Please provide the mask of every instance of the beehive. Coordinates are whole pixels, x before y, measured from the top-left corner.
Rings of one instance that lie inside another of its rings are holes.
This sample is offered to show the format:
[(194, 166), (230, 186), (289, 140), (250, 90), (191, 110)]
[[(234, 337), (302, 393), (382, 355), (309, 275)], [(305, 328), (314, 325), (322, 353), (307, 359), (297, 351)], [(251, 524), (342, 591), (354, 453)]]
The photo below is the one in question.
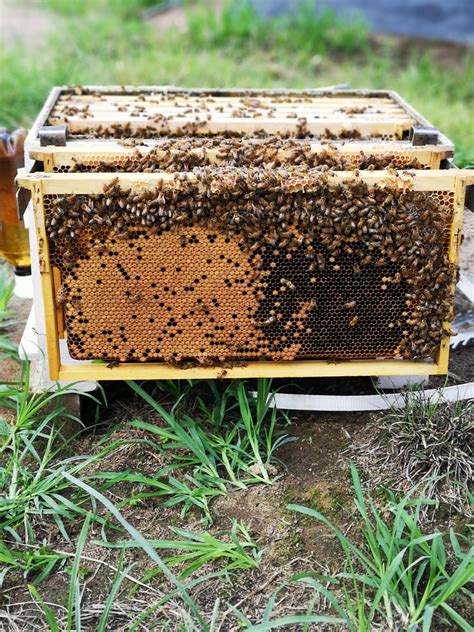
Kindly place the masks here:
[[(438, 133), (438, 145), (414, 145), (409, 139), (415, 128), (429, 125), (392, 93), (206, 93), (82, 89), (56, 92), (37, 123), (67, 124), (69, 142), (63, 147), (31, 147), (31, 156), (43, 163), (44, 172), (21, 177), (20, 184), (33, 190), (48, 338), (48, 356), (52, 379), (111, 379), (129, 377), (364, 375), (446, 373), (457, 255), (466, 183), (473, 181), (473, 172), (442, 169), (453, 148)], [(64, 364), (59, 354), (59, 340), (65, 338), (72, 358), (80, 363)]]

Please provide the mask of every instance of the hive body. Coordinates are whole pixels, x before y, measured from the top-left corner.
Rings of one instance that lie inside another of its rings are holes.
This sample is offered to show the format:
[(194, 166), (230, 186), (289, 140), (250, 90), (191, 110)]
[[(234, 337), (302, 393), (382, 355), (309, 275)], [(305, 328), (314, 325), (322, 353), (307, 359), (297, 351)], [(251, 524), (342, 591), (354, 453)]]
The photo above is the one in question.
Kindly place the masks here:
[[(349, 374), (374, 374), (385, 360), (384, 373), (413, 373), (414, 363), (432, 373), (445, 371), (447, 346), (466, 173), (430, 169), (441, 165), (451, 150), (445, 141), (438, 148), (414, 147), (406, 139), (408, 122), (415, 126), (412, 111), (386, 97), (360, 97), (351, 105), (339, 96), (286, 95), (132, 94), (61, 94), (45, 114), (50, 123), (67, 123), (71, 140), (65, 147), (36, 149), (32, 152), (50, 174), (30, 176), (22, 181), (34, 190), (36, 216), (42, 241), (40, 254), (46, 311), (56, 321), (49, 334), (56, 376), (68, 377), (81, 371), (61, 366), (57, 340), (65, 336), (70, 355), (77, 360), (102, 360), (91, 372), (102, 379), (128, 367), (132, 378), (144, 363), (158, 376), (174, 376), (185, 370), (194, 375), (283, 375), (327, 374), (330, 363), (341, 363)], [(200, 120), (181, 122), (192, 114)], [(124, 135), (134, 140), (116, 141)]]

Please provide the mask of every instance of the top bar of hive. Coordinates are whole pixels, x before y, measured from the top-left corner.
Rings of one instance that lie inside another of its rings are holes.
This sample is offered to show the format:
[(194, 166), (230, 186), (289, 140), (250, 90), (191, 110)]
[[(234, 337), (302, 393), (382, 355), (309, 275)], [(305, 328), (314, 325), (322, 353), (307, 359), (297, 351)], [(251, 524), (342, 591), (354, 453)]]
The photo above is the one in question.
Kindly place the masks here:
[[(91, 87), (54, 88), (32, 131), (31, 142), (36, 139), (41, 125), (66, 125), (69, 141), (80, 140), (139, 138), (154, 139), (186, 136), (231, 135), (252, 137), (273, 136), (329, 140), (345, 144), (368, 141), (375, 143), (405, 142), (407, 146), (413, 146), (412, 139), (418, 129), (432, 126), (395, 93), (390, 91), (340, 90), (273, 91), (265, 90), (187, 90), (179, 88), (142, 87)], [(435, 137), (421, 142), (421, 146), (433, 146), (443, 158), (452, 155), (452, 144), (435, 129)]]

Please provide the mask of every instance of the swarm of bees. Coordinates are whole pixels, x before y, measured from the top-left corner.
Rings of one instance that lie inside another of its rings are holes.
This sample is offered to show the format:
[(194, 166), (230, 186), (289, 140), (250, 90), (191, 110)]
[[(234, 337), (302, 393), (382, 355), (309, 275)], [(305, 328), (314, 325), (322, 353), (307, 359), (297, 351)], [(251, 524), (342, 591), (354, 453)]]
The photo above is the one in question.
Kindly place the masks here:
[[(121, 188), (117, 179), (110, 182), (100, 194), (46, 196), (46, 224), (52, 261), (61, 270), (62, 288), (58, 301), (64, 308), (69, 350), (75, 359), (100, 358), (108, 361), (159, 360), (186, 366), (193, 361), (203, 365), (250, 359), (292, 360), (296, 358), (370, 358), (393, 357), (420, 359), (433, 358), (447, 332), (444, 323), (452, 318), (451, 288), (456, 271), (448, 259), (444, 236), (451, 200), (448, 193), (419, 192), (391, 183), (370, 187), (354, 175), (348, 182), (336, 183), (318, 157), (299, 144), (241, 146), (228, 141), (216, 148), (221, 156), (219, 166), (208, 164), (202, 150), (206, 143), (194, 147), (199, 166), (194, 164), (186, 142), (172, 154), (146, 155), (137, 170), (154, 170), (157, 164), (176, 171), (173, 178), (159, 181), (157, 188)], [(190, 168), (183, 172), (173, 169), (185, 155)], [(280, 162), (278, 153), (282, 148), (294, 158)], [(377, 158), (363, 157), (368, 165), (377, 164)]]

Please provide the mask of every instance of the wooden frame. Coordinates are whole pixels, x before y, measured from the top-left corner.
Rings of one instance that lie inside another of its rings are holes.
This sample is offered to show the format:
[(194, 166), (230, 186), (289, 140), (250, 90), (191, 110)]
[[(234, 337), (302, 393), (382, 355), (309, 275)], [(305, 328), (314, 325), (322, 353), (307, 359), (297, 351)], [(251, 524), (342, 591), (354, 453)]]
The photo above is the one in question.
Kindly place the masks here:
[[(295, 90), (195, 90), (166, 86), (88, 86), (82, 91), (69, 87), (58, 87), (53, 89), (27, 139), (27, 145), (31, 155), (40, 160), (43, 155), (48, 161), (55, 160), (39, 144), (38, 136), (40, 127), (45, 125), (62, 98), (87, 101), (104, 96), (109, 96), (127, 101), (139, 94), (149, 96), (172, 95), (174, 99), (183, 96), (187, 98), (207, 96), (218, 98), (235, 99), (245, 97), (256, 97), (275, 96), (292, 98), (303, 94), (313, 98), (326, 99), (332, 102), (339, 101), (346, 106), (360, 102), (369, 103), (375, 99), (387, 100), (387, 112), (377, 115), (382, 126), (379, 130), (374, 127), (374, 120), (359, 114), (340, 123), (344, 116), (341, 112), (331, 122), (335, 131), (358, 129), (363, 132), (384, 133), (406, 133), (411, 127), (432, 127), (430, 123), (411, 107), (395, 91), (381, 90), (354, 90), (335, 88), (314, 89), (301, 91)], [(429, 168), (440, 168), (442, 160), (453, 157), (453, 144), (438, 131), (438, 142), (434, 145), (414, 146), (410, 140), (357, 140), (331, 140), (331, 147), (346, 154), (357, 153), (387, 154), (393, 152), (399, 152), (417, 159)], [(67, 148), (79, 155), (84, 152), (110, 155), (127, 153), (118, 141), (106, 139), (90, 140), (72, 138), (67, 140)], [(250, 133), (256, 126), (251, 119), (237, 119), (233, 116), (217, 121), (217, 129), (239, 128)], [(267, 122), (274, 132), (293, 131), (297, 123), (296, 119), (281, 119), (270, 118)], [(139, 119), (130, 117), (130, 113), (125, 112), (100, 122), (119, 123), (131, 122), (135, 126), (140, 124)], [(324, 132), (328, 124), (328, 119), (314, 120), (309, 129), (316, 133)], [(95, 118), (85, 119), (79, 118), (76, 122), (78, 126), (88, 126)], [(313, 143), (314, 151), (320, 151), (325, 148), (324, 143)], [(60, 148), (55, 148), (58, 158), (67, 158)], [(156, 146), (160, 141), (148, 140), (147, 144), (150, 148)], [(389, 111), (399, 112), (390, 122)], [(301, 112), (304, 116), (305, 105), (301, 104)], [(256, 127), (263, 126), (260, 118)], [(187, 121), (181, 119), (180, 125)], [(158, 110), (165, 109), (161, 105)]]
[[(354, 360), (341, 362), (317, 360), (302, 360), (286, 362), (262, 361), (252, 361), (229, 368), (215, 367), (198, 367), (182, 369), (161, 363), (124, 363), (112, 368), (107, 365), (73, 361), (65, 362), (60, 353), (60, 325), (55, 300), (53, 271), (50, 266), (48, 243), (44, 221), (43, 196), (48, 194), (99, 193), (106, 183), (117, 177), (121, 186), (152, 187), (160, 180), (173, 180), (172, 174), (162, 173), (145, 174), (141, 173), (111, 174), (98, 173), (82, 174), (53, 174), (39, 173), (27, 175), (21, 171), (17, 179), (18, 185), (32, 190), (39, 251), (39, 259), (45, 315), (47, 351), (50, 376), (51, 380), (91, 380), (146, 379), (286, 377), (414, 375), (443, 374), (447, 372), (449, 352), (449, 337), (443, 339), (436, 362), (418, 362), (395, 359), (389, 360)], [(474, 170), (452, 170), (416, 171), (405, 172), (396, 180), (420, 191), (448, 191), (456, 193), (450, 229), (449, 250), (450, 262), (457, 263), (464, 206), (465, 186), (474, 183)], [(391, 179), (385, 171), (361, 171), (358, 177), (370, 184)], [(336, 182), (346, 181), (354, 177), (353, 172), (338, 172), (328, 176)]]

